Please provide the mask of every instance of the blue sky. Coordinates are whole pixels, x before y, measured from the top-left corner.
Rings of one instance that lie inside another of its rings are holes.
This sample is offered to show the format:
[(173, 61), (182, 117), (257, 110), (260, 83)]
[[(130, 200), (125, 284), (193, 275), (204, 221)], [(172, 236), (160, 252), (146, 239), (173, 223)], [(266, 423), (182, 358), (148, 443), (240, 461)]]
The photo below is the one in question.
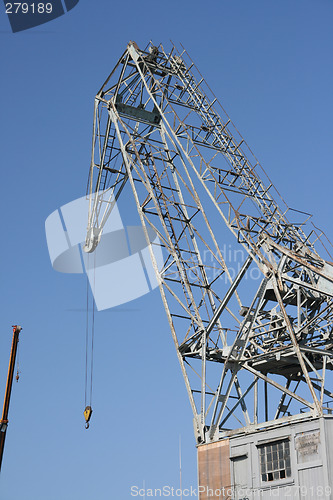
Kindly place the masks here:
[[(333, 241), (331, 190), (333, 177), (331, 149), (333, 104), (332, 33), (333, 3), (329, 0), (265, 0), (140, 2), (129, 0), (125, 3), (81, 0), (71, 12), (38, 28), (13, 35), (3, 8), (0, 15), (0, 38), (2, 43), (1, 118), (2, 241), (0, 387), (1, 402), (4, 393), (11, 339), (11, 324), (23, 325), (20, 346), (21, 381), (14, 385), (0, 486), (0, 500), (77, 500), (86, 497), (102, 500), (130, 498), (130, 485), (153, 487), (179, 486), (178, 445), (182, 436), (183, 486), (196, 485), (196, 457), (191, 411), (158, 290), (128, 304), (96, 314), (93, 413), (90, 431), (84, 429), (85, 281), (83, 276), (56, 273), (51, 267), (44, 234), (44, 221), (51, 212), (85, 193), (90, 157), (94, 96), (131, 39), (143, 48), (150, 39), (167, 46), (169, 39), (184, 45), (290, 207), (313, 213), (315, 221)], [(127, 223), (137, 224), (137, 214), (126, 213)]]

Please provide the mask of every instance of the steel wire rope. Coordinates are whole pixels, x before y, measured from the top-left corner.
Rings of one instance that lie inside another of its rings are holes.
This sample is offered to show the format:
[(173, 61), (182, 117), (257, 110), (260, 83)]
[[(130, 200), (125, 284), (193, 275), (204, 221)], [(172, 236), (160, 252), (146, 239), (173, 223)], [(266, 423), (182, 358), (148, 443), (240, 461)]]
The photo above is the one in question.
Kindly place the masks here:
[(17, 350), (16, 367), (17, 371), (16, 376), (16, 382), (18, 382), (20, 377), (20, 370), (19, 353), (20, 349), (19, 348), (19, 341), (18, 339)]
[(94, 298), (95, 294), (95, 289), (96, 267), (96, 249), (94, 252), (93, 279), (93, 291), (92, 289), (93, 294), (92, 307), (93, 307), (92, 314), (92, 319), (91, 340), (91, 359), (90, 376), (91, 374), (90, 381), (90, 400), (89, 404), (91, 407), (92, 403), (93, 383), (93, 372), (94, 350), (94, 343), (95, 321), (95, 302)]
[[(93, 271), (93, 283), (91, 287), (92, 295), (92, 315), (91, 326), (89, 319), (89, 280), (88, 273), (90, 269), (90, 256), (88, 253), (87, 264), (87, 272), (86, 317), (86, 344), (85, 367), (85, 407), (84, 414), (86, 421), (86, 429), (89, 429), (89, 423), (92, 413), (92, 405), (93, 383), (93, 368), (94, 346), (95, 317), (95, 299), (94, 301), (95, 286), (96, 254), (94, 254)], [(88, 373), (89, 369), (89, 353), (90, 355), (90, 385), (89, 382), (89, 377)], [(90, 332), (91, 330), (91, 345), (89, 342)], [(89, 343), (90, 345), (90, 354), (89, 351)]]
[[(85, 353), (85, 408), (87, 405), (87, 394), (88, 372), (88, 350), (89, 328), (89, 282), (88, 275), (87, 273), (86, 288), (86, 343), (85, 348), (86, 346)], [(88, 259), (87, 266), (89, 270), (89, 253), (88, 255)]]

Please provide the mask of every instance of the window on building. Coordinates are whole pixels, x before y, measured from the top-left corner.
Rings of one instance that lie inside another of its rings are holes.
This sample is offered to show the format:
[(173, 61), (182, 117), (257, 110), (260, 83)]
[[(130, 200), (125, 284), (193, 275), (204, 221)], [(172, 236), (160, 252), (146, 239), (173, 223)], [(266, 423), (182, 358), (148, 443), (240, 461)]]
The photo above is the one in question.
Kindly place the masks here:
[(270, 443), (268, 443), (258, 446), (260, 459), (260, 463), (261, 481), (266, 482), (273, 481), (290, 477), (291, 475), (290, 450), (290, 445), (289, 440), (281, 440)]

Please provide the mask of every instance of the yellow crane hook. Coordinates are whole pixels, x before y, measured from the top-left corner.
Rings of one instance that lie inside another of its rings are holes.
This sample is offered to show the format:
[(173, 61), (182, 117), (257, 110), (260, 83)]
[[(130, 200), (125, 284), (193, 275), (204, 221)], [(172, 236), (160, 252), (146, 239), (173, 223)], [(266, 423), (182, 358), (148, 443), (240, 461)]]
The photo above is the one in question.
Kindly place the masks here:
[(89, 422), (93, 411), (91, 407), (92, 406), (86, 406), (86, 407), (83, 413), (85, 418), (86, 423), (85, 428), (88, 429), (89, 427)]

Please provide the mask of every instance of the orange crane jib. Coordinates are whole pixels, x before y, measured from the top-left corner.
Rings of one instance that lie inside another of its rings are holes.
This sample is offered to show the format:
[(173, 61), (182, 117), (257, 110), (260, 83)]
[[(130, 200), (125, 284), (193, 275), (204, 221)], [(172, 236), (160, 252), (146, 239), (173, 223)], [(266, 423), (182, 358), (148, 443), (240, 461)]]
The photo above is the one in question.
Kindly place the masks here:
[(0, 471), (1, 469), (2, 461), (7, 427), (8, 425), (8, 414), (11, 394), (13, 378), (16, 357), (19, 338), (19, 334), (23, 327), (14, 324), (13, 329), (13, 334), (9, 365), (8, 372), (6, 388), (3, 407), (2, 416), (0, 422)]

